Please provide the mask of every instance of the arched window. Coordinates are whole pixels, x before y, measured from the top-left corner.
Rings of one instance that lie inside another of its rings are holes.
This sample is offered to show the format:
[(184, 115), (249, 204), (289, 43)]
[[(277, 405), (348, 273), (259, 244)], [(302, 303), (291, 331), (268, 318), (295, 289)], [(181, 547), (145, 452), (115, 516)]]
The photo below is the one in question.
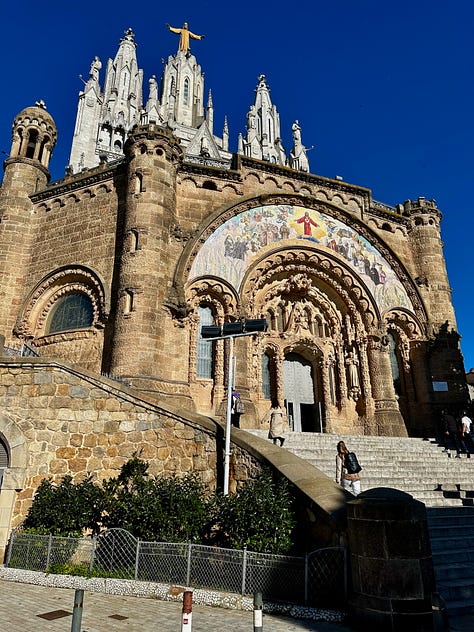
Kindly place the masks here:
[(184, 81), (183, 94), (183, 101), (184, 105), (189, 105), (189, 79), (187, 78), (186, 77)]
[(271, 370), (270, 368), (271, 360), (268, 354), (264, 353), (262, 356), (261, 370), (262, 376), (262, 391), (266, 400), (271, 399)]
[(29, 133), (27, 146), (26, 151), (26, 157), (30, 158), (34, 158), (34, 156), (36, 145), (38, 141), (38, 132), (35, 130), (30, 130)]
[(81, 292), (77, 292), (68, 294), (57, 301), (50, 315), (46, 330), (50, 334), (61, 331), (80, 329), (90, 327), (93, 323), (94, 315), (92, 302), (89, 296)]
[(198, 319), (199, 317), (198, 328), (196, 375), (199, 378), (212, 378), (213, 360), (213, 356), (214, 342), (203, 339), (200, 334), (201, 326), (212, 325), (214, 320), (211, 308), (207, 306), (198, 306)]

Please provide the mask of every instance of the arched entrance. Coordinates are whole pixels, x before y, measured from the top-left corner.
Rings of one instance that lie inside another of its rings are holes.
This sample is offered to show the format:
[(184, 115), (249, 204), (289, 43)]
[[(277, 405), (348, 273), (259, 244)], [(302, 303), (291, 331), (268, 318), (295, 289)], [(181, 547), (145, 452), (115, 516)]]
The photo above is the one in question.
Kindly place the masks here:
[(283, 362), (283, 392), (291, 430), (298, 432), (323, 432), (322, 402), (317, 401), (318, 385), (315, 381), (313, 366), (310, 362), (297, 353), (288, 353)]

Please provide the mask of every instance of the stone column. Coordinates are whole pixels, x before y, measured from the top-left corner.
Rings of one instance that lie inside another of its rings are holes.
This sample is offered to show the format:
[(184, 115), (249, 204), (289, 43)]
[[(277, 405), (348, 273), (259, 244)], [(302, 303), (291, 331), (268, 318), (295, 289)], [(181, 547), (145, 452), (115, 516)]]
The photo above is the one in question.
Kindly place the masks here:
[(374, 421), (374, 433), (381, 436), (407, 436), (407, 431), (399, 409), (394, 388), (389, 352), (389, 341), (384, 332), (379, 332), (369, 337), (368, 344), (368, 353), (371, 377), (372, 395), (375, 404)]
[(359, 495), (356, 500), (349, 502), (347, 506), (349, 551), (353, 592), (349, 599), (349, 615), (356, 630), (386, 632), (433, 631), (432, 596), (435, 590), (435, 580), (425, 506), (408, 494), (388, 488), (374, 488)]

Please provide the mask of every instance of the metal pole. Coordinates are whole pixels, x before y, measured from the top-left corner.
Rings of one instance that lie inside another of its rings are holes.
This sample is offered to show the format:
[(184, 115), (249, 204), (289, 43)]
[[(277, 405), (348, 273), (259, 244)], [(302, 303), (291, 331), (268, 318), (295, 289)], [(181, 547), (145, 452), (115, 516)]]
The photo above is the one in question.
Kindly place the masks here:
[(230, 336), (229, 341), (228, 377), (227, 382), (227, 410), (226, 419), (225, 442), (224, 482), (223, 491), (224, 495), (228, 495), (229, 491), (230, 461), (230, 443), (231, 421), (233, 373), (233, 353), (234, 341), (232, 336)]
[(71, 628), (71, 632), (81, 632), (81, 625), (83, 609), (84, 591), (77, 589), (75, 592), (73, 614)]
[(182, 620), (181, 632), (191, 632), (192, 628), (192, 591), (187, 590), (183, 594)]
[(262, 594), (259, 592), (255, 592), (254, 595), (254, 618), (253, 616), (254, 622), (254, 632), (263, 632), (263, 605)]

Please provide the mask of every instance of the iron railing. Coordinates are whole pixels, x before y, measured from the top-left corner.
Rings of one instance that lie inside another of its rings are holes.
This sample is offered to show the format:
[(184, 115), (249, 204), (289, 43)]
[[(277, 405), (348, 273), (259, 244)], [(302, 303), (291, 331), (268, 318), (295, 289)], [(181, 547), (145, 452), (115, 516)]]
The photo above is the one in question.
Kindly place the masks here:
[(93, 538), (77, 538), (25, 533), (20, 530), (12, 533), (7, 551), (5, 564), (10, 567), (47, 572), (80, 572), (85, 575), (111, 577), (179, 585), (247, 595), (259, 592), (267, 600), (324, 607), (339, 607), (344, 605), (347, 595), (346, 551), (343, 547), (321, 548), (303, 557), (277, 555), (214, 547), (189, 543), (142, 542), (127, 531), (120, 529), (110, 529)]

